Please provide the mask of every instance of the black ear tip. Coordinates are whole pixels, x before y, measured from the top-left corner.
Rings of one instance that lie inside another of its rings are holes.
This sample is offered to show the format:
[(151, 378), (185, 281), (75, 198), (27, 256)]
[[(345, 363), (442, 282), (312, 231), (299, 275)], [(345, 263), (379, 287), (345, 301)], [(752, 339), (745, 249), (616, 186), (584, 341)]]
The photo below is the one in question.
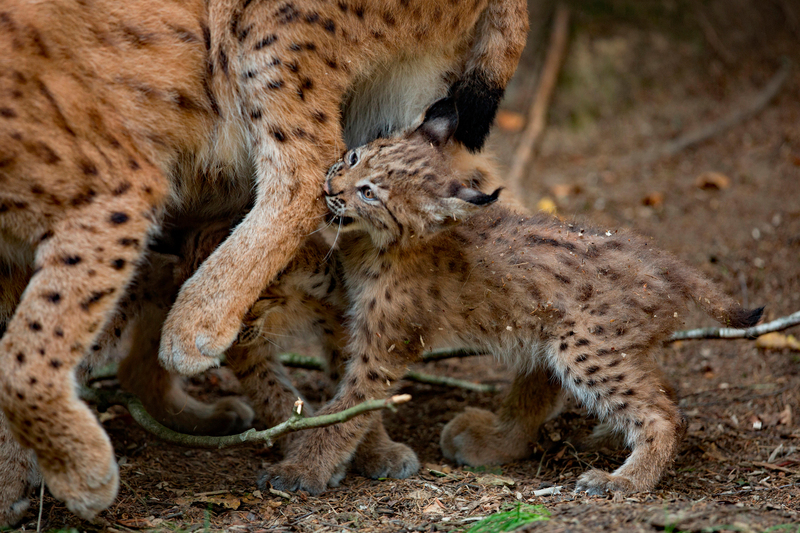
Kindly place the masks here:
[(491, 204), (498, 200), (500, 192), (502, 191), (503, 187), (499, 187), (494, 191), (490, 194), (479, 194), (467, 200), (469, 202), (473, 204), (473, 205), (484, 206)]
[(425, 114), (424, 123), (434, 119), (445, 118), (457, 122), (458, 120), (458, 113), (455, 98), (449, 96), (440, 99), (430, 105)]

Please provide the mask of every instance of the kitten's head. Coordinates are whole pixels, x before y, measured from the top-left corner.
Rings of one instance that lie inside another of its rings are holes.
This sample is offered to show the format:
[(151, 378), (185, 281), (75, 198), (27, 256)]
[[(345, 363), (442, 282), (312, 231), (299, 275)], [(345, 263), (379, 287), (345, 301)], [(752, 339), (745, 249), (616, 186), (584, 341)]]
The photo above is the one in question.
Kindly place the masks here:
[(436, 102), (427, 111), (423, 123), (416, 129), (400, 137), (380, 139), (349, 151), (328, 172), (325, 187), (325, 198), (335, 223), (339, 224), (342, 231), (359, 230), (368, 232), (377, 247), (382, 248), (414, 236), (423, 236), (443, 229), (468, 216), (476, 210), (497, 200), (500, 188), (490, 194), (485, 194), (462, 183), (454, 168), (452, 150), (446, 150), (458, 125), (458, 116), (453, 100), (446, 98)]

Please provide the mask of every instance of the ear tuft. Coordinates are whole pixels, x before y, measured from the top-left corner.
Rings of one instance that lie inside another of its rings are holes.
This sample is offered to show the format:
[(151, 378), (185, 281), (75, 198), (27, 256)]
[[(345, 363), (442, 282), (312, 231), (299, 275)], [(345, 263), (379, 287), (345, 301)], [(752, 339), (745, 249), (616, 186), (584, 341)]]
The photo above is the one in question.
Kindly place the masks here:
[(465, 187), (461, 187), (454, 196), (462, 200), (477, 206), (485, 206), (493, 203), (498, 200), (499, 194), (503, 188), (502, 187), (498, 188), (490, 194), (485, 194), (478, 190)]
[(419, 127), (416, 131), (424, 136), (432, 143), (437, 146), (442, 146), (448, 142), (454, 134), (458, 126), (458, 114), (453, 97), (446, 97), (435, 102), (427, 109), (423, 123)]

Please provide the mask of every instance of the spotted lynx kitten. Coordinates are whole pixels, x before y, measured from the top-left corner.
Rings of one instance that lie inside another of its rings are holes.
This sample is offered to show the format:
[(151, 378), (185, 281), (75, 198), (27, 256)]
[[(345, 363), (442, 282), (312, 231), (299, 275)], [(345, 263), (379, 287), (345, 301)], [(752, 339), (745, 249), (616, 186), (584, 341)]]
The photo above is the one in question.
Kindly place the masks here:
[[(50, 492), (76, 513), (89, 519), (112, 502), (118, 489), (118, 471), (111, 444), (94, 416), (75, 394), (74, 372), (110, 319), (167, 212), (176, 217), (239, 214), (250, 204), (246, 217), (183, 286), (166, 320), (160, 342), (160, 361), (172, 370), (188, 375), (212, 367), (237, 338), (243, 318), (263, 289), (288, 263), (326, 212), (320, 193), (326, 170), (343, 149), (409, 126), (431, 101), (451, 93), (470, 113), (455, 137), (474, 151), (482, 147), (504, 89), (514, 71), (525, 41), (528, 25), (525, 0), (332, 0), (190, 0), (179, 2), (144, 0), (4, 0), (0, 8), (0, 262), (16, 281), (32, 273), (16, 307), (0, 309), (0, 318), (10, 318), (0, 344), (1, 433), (33, 451)], [(0, 490), (0, 523), (5, 520), (27, 486), (23, 476)]]
[[(341, 252), (349, 301), (350, 359), (341, 390), (323, 412), (339, 411), (368, 398), (383, 398), (395, 388), (409, 364), (418, 361), (425, 347), (435, 343), (481, 346), (517, 371), (513, 386), (498, 414), (471, 409), (446, 425), (440, 442), (446, 458), (473, 465), (500, 463), (527, 456), (538, 428), (556, 406), (560, 388), (572, 394), (592, 413), (623, 437), (632, 454), (613, 474), (593, 468), (579, 477), (576, 488), (596, 495), (608, 491), (644, 491), (652, 489), (673, 458), (681, 434), (682, 417), (659, 372), (654, 357), (669, 334), (679, 325), (686, 301), (691, 299), (716, 320), (735, 328), (756, 324), (762, 309), (747, 312), (696, 271), (631, 232), (604, 232), (565, 223), (547, 215), (523, 216), (496, 204), (500, 189), (488, 195), (464, 185), (464, 176), (453, 171), (446, 149), (457, 126), (457, 114), (450, 99), (433, 105), (422, 127), (401, 139), (381, 139), (349, 152), (330, 169), (325, 187), (326, 201), (341, 227)], [(275, 488), (321, 492), (339, 466), (347, 462), (362, 436), (382, 423), (375, 413), (338, 425), (306, 432), (286, 459), (270, 469), (266, 477)]]

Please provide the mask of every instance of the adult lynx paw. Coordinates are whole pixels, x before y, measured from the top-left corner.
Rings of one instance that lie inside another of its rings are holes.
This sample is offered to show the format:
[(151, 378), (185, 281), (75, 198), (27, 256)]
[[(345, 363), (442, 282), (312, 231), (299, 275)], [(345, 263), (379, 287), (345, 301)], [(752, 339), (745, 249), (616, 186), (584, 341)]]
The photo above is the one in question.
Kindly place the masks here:
[(330, 481), (332, 486), (338, 483), (341, 477), (304, 465), (282, 462), (267, 469), (258, 480), (258, 487), (264, 489), (268, 483), (277, 490), (292, 491), (304, 490), (313, 496), (321, 493), (328, 487)]
[(158, 358), (166, 369), (185, 375), (195, 375), (218, 365), (223, 354), (237, 338), (241, 325), (241, 317), (227, 312), (213, 299), (203, 297), (201, 291), (194, 290), (192, 286), (184, 287), (169, 314), (163, 328)]
[(84, 519), (91, 520), (98, 513), (109, 507), (117, 495), (119, 478), (117, 465), (110, 444), (103, 449), (94, 449), (82, 457), (70, 457), (70, 462), (41, 461), (42, 473), (48, 488), (55, 497), (64, 502), (69, 510)]
[(475, 466), (504, 464), (527, 456), (529, 452), (526, 440), (521, 440), (512, 435), (508, 435), (501, 429), (499, 419), (495, 414), (485, 410), (473, 408), (468, 408), (445, 426), (440, 439), (440, 446), (445, 457), (459, 464)]

